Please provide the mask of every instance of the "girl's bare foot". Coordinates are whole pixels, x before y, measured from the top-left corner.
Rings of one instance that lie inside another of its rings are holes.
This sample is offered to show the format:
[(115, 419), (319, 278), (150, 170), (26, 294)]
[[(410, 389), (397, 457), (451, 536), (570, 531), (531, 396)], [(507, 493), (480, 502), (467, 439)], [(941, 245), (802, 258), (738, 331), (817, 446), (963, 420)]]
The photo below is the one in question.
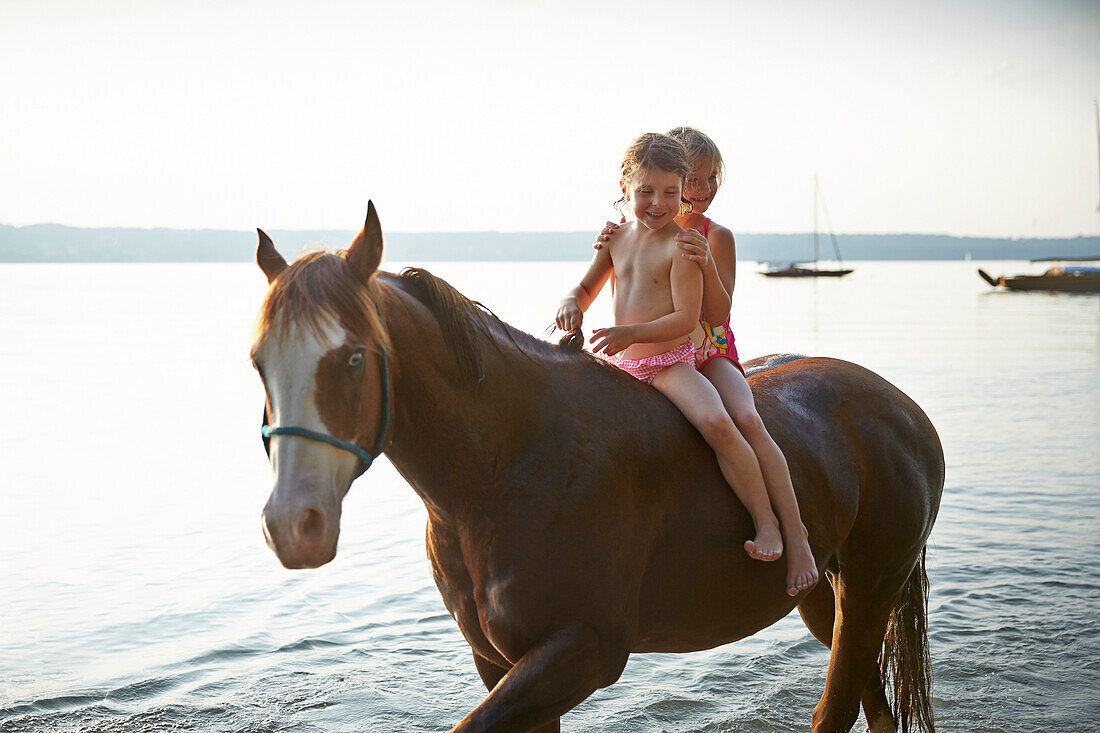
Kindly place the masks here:
[(819, 579), (818, 571), (808, 543), (808, 534), (803, 526), (799, 535), (788, 544), (788, 555), (787, 592), (789, 596), (794, 596), (816, 584)]
[(779, 527), (775, 525), (765, 525), (757, 530), (757, 534), (755, 540), (747, 540), (744, 545), (745, 551), (755, 559), (768, 562), (778, 560), (783, 552), (783, 542)]

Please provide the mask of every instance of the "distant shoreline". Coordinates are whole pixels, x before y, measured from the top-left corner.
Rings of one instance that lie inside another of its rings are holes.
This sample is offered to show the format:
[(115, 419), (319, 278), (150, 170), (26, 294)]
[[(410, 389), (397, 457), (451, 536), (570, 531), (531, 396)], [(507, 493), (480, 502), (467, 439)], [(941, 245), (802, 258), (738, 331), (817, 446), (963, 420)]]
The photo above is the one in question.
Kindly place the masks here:
[[(253, 259), (256, 241), (255, 232), (200, 229), (81, 228), (52, 224), (17, 227), (0, 224), (0, 262), (245, 262)], [(995, 260), (1022, 260), (1046, 257), (1100, 256), (1100, 235), (1065, 238), (988, 238), (917, 234), (837, 234), (842, 256), (846, 261), (879, 260)], [(386, 234), (387, 259), (410, 262), (451, 261), (584, 261), (590, 258), (593, 232), (544, 232), (522, 233), (480, 232), (444, 233), (395, 233)], [(735, 233), (738, 259), (775, 262), (804, 261), (812, 258), (812, 235), (808, 233), (783, 234)], [(271, 231), (271, 236), (282, 253), (289, 259), (306, 247), (347, 247), (356, 232), (340, 230)], [(832, 259), (832, 244), (826, 235), (820, 241), (822, 259)]]

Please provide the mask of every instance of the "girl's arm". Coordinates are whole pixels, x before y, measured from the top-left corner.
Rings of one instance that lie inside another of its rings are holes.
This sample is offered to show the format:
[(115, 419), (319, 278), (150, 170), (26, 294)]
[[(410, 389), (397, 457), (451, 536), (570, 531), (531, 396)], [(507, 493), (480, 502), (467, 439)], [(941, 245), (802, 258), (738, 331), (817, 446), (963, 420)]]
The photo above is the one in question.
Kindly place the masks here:
[(657, 343), (672, 340), (690, 335), (696, 326), (702, 298), (703, 278), (699, 268), (683, 258), (673, 258), (670, 276), (673, 312), (649, 322), (594, 330), (590, 340), (596, 353), (602, 351), (610, 356), (623, 350), (635, 343)]
[(556, 318), (556, 325), (560, 330), (569, 331), (580, 327), (583, 321), (583, 314), (589, 307), (613, 272), (613, 264), (607, 247), (596, 252), (588, 268), (579, 285), (571, 290), (560, 303)]
[(703, 296), (701, 313), (704, 320), (711, 324), (722, 324), (730, 314), (735, 276), (736, 263), (734, 238), (729, 229), (713, 223), (705, 240), (697, 231), (689, 230), (677, 235), (678, 246), (684, 251), (683, 257), (698, 264), (703, 273)]

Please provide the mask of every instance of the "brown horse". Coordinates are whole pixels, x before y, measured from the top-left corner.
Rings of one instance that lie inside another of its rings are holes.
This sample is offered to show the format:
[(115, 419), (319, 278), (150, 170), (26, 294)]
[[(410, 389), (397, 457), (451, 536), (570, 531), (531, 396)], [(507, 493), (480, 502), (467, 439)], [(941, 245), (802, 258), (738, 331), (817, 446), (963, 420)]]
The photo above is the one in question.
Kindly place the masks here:
[(926, 631), (924, 548), (938, 510), (945, 469), (938, 434), (918, 406), (892, 385), (857, 365), (833, 359), (789, 357), (757, 360), (750, 378), (759, 412), (786, 455), (811, 545), (826, 580), (794, 599), (785, 594), (785, 564), (753, 561), (741, 547), (754, 528), (701, 437), (660, 393), (597, 359), (518, 332), (422, 269), (396, 276), (378, 271), (383, 236), (372, 204), (364, 228), (346, 252), (313, 252), (288, 265), (261, 230), (257, 258), (271, 285), (259, 317), (252, 355), (265, 386), (274, 487), (263, 513), (264, 533), (284, 566), (317, 567), (335, 556), (342, 498), (376, 451), (383, 450), (428, 508), (427, 553), (443, 602), (468, 642), (489, 694), (453, 731), (558, 731), (560, 717), (597, 689), (617, 681), (631, 652), (683, 652), (710, 648), (750, 635), (784, 617), (796, 603), (810, 631), (831, 650), (825, 690), (813, 713), (813, 731), (850, 731), (862, 705), (872, 731), (933, 730)]

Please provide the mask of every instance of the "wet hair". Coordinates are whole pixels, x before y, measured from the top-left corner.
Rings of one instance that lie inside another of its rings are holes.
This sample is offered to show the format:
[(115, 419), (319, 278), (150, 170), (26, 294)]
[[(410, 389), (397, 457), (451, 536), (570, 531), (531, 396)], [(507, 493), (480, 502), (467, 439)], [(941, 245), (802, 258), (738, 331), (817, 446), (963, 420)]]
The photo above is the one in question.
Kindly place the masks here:
[(700, 159), (709, 161), (714, 167), (716, 173), (718, 186), (722, 184), (724, 173), (724, 163), (720, 152), (717, 146), (711, 138), (695, 128), (686, 126), (682, 126), (671, 129), (667, 135), (680, 142), (685, 147), (689, 163)]
[[(659, 133), (644, 133), (635, 139), (624, 153), (621, 165), (621, 180), (625, 186), (629, 186), (632, 180), (644, 169), (657, 170), (678, 174), (683, 181), (691, 172), (687, 150), (681, 142), (673, 137)], [(692, 204), (682, 197), (681, 202), (681, 213), (688, 213)], [(627, 200), (625, 195), (614, 204), (618, 207)]]

